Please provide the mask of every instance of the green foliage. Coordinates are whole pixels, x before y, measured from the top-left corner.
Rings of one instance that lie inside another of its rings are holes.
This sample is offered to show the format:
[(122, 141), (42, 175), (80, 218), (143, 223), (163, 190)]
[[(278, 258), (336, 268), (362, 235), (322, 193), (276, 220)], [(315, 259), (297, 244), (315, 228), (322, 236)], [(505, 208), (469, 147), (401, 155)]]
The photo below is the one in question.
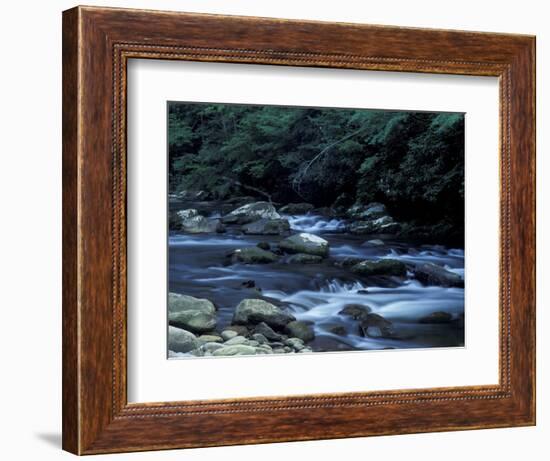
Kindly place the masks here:
[(227, 198), (234, 194), (254, 195), (254, 190), (264, 191), (277, 202), (309, 201), (318, 206), (331, 206), (335, 204), (378, 201), (385, 203), (396, 218), (426, 224), (442, 223), (458, 232), (462, 232), (464, 221), (464, 114), (297, 107), (182, 103), (169, 103), (168, 128), (170, 179), (170, 191), (189, 190), (204, 190), (213, 198)]

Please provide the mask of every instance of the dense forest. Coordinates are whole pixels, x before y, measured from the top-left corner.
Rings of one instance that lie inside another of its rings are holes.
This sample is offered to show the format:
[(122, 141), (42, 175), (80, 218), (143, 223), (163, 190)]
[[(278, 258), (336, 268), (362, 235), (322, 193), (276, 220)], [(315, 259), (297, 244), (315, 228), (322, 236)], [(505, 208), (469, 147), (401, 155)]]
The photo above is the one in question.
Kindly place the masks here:
[(308, 202), (317, 207), (325, 207), (337, 214), (355, 204), (383, 203), (397, 220), (407, 224), (402, 231), (418, 237), (426, 236), (461, 244), (464, 232), (464, 114), (325, 108), (185, 103), (172, 102), (168, 104), (169, 181), (170, 192), (176, 194), (182, 191), (203, 191), (210, 200), (226, 200), (234, 196), (245, 195), (277, 203)]

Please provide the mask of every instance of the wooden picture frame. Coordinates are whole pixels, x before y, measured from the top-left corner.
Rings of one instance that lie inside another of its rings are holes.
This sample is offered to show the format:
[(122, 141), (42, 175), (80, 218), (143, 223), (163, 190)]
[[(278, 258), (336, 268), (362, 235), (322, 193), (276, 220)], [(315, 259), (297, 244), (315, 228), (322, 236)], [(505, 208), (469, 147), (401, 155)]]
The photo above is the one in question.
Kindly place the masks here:
[[(86, 454), (349, 437), (533, 425), (535, 421), (535, 37), (529, 36), (347, 24), (87, 7), (76, 7), (63, 13), (63, 449), (76, 454)], [(489, 76), (500, 78), (500, 339), (499, 360), (500, 380), (498, 385), (300, 396), (129, 404), (126, 397), (126, 62), (133, 58), (226, 62)]]

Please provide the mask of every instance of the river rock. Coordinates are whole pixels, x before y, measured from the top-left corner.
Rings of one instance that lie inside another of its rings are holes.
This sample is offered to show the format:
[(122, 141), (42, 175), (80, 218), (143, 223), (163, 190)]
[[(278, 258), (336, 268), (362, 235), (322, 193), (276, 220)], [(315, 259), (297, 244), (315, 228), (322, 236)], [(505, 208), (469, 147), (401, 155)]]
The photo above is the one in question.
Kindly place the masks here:
[(314, 209), (313, 205), (309, 203), (290, 203), (280, 208), (279, 212), (291, 215), (297, 215), (306, 214)]
[(296, 319), (290, 314), (285, 312), (279, 308), (261, 299), (245, 299), (239, 303), (235, 310), (233, 317), (233, 323), (240, 324), (256, 324), (264, 321), (269, 327), (280, 329), (284, 328), (287, 324)]
[(243, 336), (238, 335), (226, 341), (224, 345), (228, 346), (231, 345), (244, 344), (248, 344), (248, 339)]
[(391, 259), (379, 259), (381, 260), (374, 261), (366, 260), (352, 267), (351, 270), (354, 273), (365, 276), (385, 275), (390, 276), (406, 276), (406, 265), (400, 261)]
[(216, 309), (213, 303), (207, 299), (194, 297), (171, 292), (168, 298), (168, 308), (169, 312), (177, 312), (190, 310), (199, 311), (213, 315), (216, 313)]
[(184, 353), (189, 352), (199, 347), (200, 343), (194, 334), (190, 332), (183, 329), (177, 328), (173, 326), (169, 326), (168, 335), (168, 347), (171, 351)]
[(306, 342), (312, 341), (315, 337), (315, 335), (313, 327), (310, 323), (302, 321), (295, 320), (288, 323), (285, 328), (286, 331), (291, 337), (298, 338), (303, 341)]
[(256, 347), (256, 353), (257, 355), (268, 354), (273, 354), (272, 350), (269, 350), (262, 347)]
[(170, 312), (168, 314), (169, 325), (170, 325), (197, 333), (203, 333), (212, 331), (216, 327), (217, 321), (215, 316), (211, 314), (194, 310), (186, 310), (188, 311)]
[(338, 324), (328, 324), (324, 325), (324, 328), (331, 333), (340, 336), (345, 336), (347, 335), (347, 331), (344, 325)]
[(256, 246), (261, 249), (264, 250), (269, 251), (271, 249), (271, 245), (267, 242), (258, 242)]
[(281, 215), (276, 210), (272, 203), (261, 201), (244, 205), (232, 211), (221, 219), (224, 224), (246, 224), (262, 219), (280, 219)]
[(216, 342), (214, 343), (219, 343), (223, 342), (223, 340), (221, 336), (215, 335), (204, 334), (200, 336), (199, 335), (198, 339), (202, 344), (207, 343)]
[(324, 259), (320, 256), (310, 254), (302, 253), (297, 253), (288, 258), (287, 262), (291, 264), (320, 264)]
[(264, 264), (276, 262), (278, 259), (277, 255), (269, 251), (263, 250), (257, 247), (245, 247), (247, 248), (238, 249), (234, 251), (231, 255), (231, 259), (233, 263), (240, 262), (247, 264)]
[(242, 281), (241, 286), (244, 288), (256, 288), (256, 284), (254, 280), (247, 280), (243, 282)]
[(287, 235), (290, 230), (290, 225), (288, 220), (282, 218), (278, 219), (272, 219), (264, 218), (248, 224), (243, 225), (242, 228), (243, 233), (249, 235)]
[(360, 327), (360, 331), (364, 337), (365, 336), (376, 338), (383, 337), (388, 338), (394, 336), (394, 333), (391, 322), (380, 315), (371, 313), (361, 320)]
[(168, 320), (170, 325), (197, 333), (206, 333), (215, 329), (217, 323), (215, 306), (210, 300), (174, 293), (169, 293), (168, 304)]
[(183, 209), (185, 210), (180, 210), (176, 212), (176, 214), (182, 221), (193, 218), (194, 217), (199, 216), (199, 212), (195, 209)]
[[(248, 337), (249, 335), (249, 331), (247, 327), (243, 325), (237, 325), (233, 324), (224, 328), (225, 331), (232, 331), (236, 333), (241, 336)], [(234, 336), (235, 335), (231, 336), (234, 337)]]
[(268, 340), (263, 334), (259, 333), (255, 333), (251, 335), (252, 340), (256, 341), (260, 345), (269, 343), (268, 342)]
[(246, 355), (256, 355), (256, 348), (254, 347), (242, 344), (237, 344), (239, 345), (235, 345), (223, 346), (213, 351), (212, 356), (225, 356)]
[(223, 344), (216, 342), (207, 342), (202, 345), (201, 348), (205, 353), (211, 353), (223, 347), (224, 347)]
[(276, 332), (268, 325), (264, 322), (259, 322), (254, 328), (254, 334), (260, 334), (266, 338), (270, 341), (281, 341), (283, 338), (283, 336)]
[(224, 232), (224, 227), (219, 219), (209, 219), (199, 214), (196, 209), (185, 209), (172, 214), (170, 218), (170, 229), (181, 230), (187, 233), (195, 234), (202, 233)]
[(374, 202), (365, 206), (360, 204), (356, 204), (349, 208), (347, 213), (348, 217), (352, 218), (371, 219), (375, 219), (388, 215), (385, 205), (380, 203)]
[(369, 306), (358, 304), (346, 304), (343, 309), (338, 312), (339, 315), (350, 317), (355, 320), (360, 320), (367, 317), (367, 315), (373, 310)]
[(233, 338), (238, 336), (238, 334), (236, 331), (232, 330), (224, 330), (223, 332), (222, 330), (221, 336), (224, 341), (227, 341)]
[(316, 235), (308, 233), (300, 233), (289, 237), (283, 240), (279, 243), (279, 247), (283, 250), (289, 253), (304, 253), (323, 257), (327, 257), (329, 253), (329, 243), (324, 239)]
[(447, 287), (464, 287), (464, 280), (459, 275), (452, 272), (439, 265), (431, 263), (422, 263), (424, 264), (417, 265), (414, 270), (414, 275), (417, 280), (426, 285), (437, 285)]
[(297, 351), (298, 351), (302, 350), (305, 346), (304, 347), (304, 342), (302, 339), (295, 337), (291, 337), (293, 338), (288, 338), (285, 342), (286, 345), (292, 348)]
[(419, 323), (428, 324), (444, 324), (452, 322), (452, 315), (449, 313), (441, 311), (437, 311), (430, 314), (419, 319)]
[(351, 233), (359, 235), (370, 234), (392, 234), (397, 232), (401, 229), (401, 225), (393, 220), (393, 218), (389, 216), (382, 216), (382, 217), (370, 220), (362, 220), (354, 222), (350, 225), (349, 229)]

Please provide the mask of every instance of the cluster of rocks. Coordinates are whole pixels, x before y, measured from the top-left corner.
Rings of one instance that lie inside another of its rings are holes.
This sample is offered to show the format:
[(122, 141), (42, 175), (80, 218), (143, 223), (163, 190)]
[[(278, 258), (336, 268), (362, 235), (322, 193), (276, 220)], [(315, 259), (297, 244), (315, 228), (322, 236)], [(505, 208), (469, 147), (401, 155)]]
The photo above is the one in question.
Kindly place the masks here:
[(401, 224), (397, 222), (389, 214), (385, 206), (380, 203), (372, 203), (364, 206), (357, 204), (351, 207), (346, 213), (348, 218), (355, 219), (349, 227), (349, 231), (354, 234), (362, 235), (369, 234), (397, 234), (401, 229)]
[(170, 292), (168, 319), (169, 323), (168, 342), (169, 350), (178, 353), (185, 353), (195, 356), (221, 356), (300, 353), (313, 352), (307, 344), (315, 338), (313, 327), (310, 323), (297, 320), (292, 314), (262, 299), (245, 299), (236, 306), (230, 326), (219, 329), (215, 305), (208, 300)]
[(324, 209), (316, 210), (311, 203), (292, 203), (282, 206), (278, 211), (272, 203), (263, 201), (244, 204), (220, 218), (210, 219), (199, 214), (196, 209), (181, 210), (171, 214), (169, 227), (173, 230), (194, 233), (224, 232), (224, 225), (239, 225), (243, 234), (254, 235), (286, 235), (290, 233), (290, 226), (288, 220), (283, 216), (294, 215), (301, 215), (317, 211), (322, 214), (333, 217), (337, 216), (348, 221), (347, 228), (352, 234), (395, 234), (401, 229), (401, 225), (392, 218), (383, 204), (379, 203), (372, 203), (365, 206), (357, 204), (344, 211), (337, 213), (332, 209)]
[(239, 262), (246, 264), (261, 264), (277, 262), (283, 257), (287, 263), (294, 264), (316, 264), (320, 263), (329, 256), (329, 242), (321, 237), (313, 234), (302, 232), (283, 239), (277, 245), (273, 245), (267, 242), (260, 242), (257, 246), (241, 248), (235, 250), (227, 255), (233, 263)]
[(394, 338), (395, 334), (391, 322), (378, 314), (372, 313), (372, 310), (369, 306), (357, 304), (349, 304), (342, 309), (339, 314), (350, 318), (357, 321), (358, 327), (358, 333), (363, 336), (374, 338)]
[(185, 209), (170, 214), (169, 225), (170, 229), (192, 234), (213, 233), (222, 233), (226, 230), (220, 219), (210, 219), (202, 215), (195, 209)]

